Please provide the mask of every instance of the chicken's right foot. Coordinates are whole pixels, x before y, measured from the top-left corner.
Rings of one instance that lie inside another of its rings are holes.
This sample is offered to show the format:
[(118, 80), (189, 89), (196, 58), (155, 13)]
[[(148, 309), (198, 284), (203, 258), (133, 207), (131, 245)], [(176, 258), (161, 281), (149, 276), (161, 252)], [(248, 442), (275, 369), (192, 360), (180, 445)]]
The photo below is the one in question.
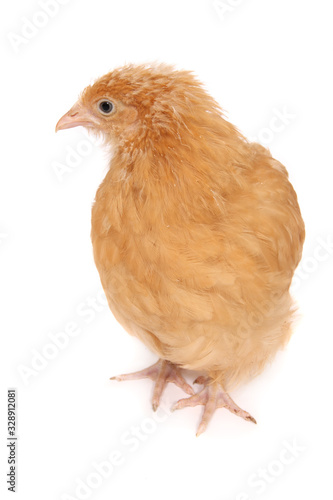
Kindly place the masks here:
[(143, 370), (127, 374), (124, 374), (112, 377), (110, 380), (119, 380), (117, 381), (134, 380), (144, 378), (151, 378), (155, 383), (152, 400), (152, 406), (154, 411), (156, 411), (160, 403), (160, 399), (167, 383), (171, 382), (184, 390), (189, 395), (194, 395), (194, 390), (185, 380), (181, 374), (180, 370), (177, 366), (166, 360), (160, 359), (157, 363)]

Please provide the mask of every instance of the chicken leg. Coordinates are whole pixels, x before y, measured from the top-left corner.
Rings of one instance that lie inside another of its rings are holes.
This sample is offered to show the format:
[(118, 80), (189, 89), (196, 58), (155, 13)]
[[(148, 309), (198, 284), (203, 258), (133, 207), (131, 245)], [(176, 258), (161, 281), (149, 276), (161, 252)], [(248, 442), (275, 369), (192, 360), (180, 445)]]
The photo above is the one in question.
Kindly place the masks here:
[(181, 409), (185, 407), (193, 407), (199, 405), (204, 405), (205, 407), (200, 425), (199, 425), (196, 436), (198, 436), (204, 432), (216, 409), (224, 407), (236, 415), (254, 423), (257, 421), (247, 412), (238, 407), (228, 394), (224, 392), (220, 384), (216, 383), (211, 383), (210, 377), (199, 376), (194, 382), (205, 386), (204, 388), (194, 395), (188, 398), (182, 399), (173, 405), (172, 410)]
[(194, 396), (194, 389), (188, 384), (182, 376), (178, 367), (170, 362), (162, 359), (160, 359), (157, 363), (143, 370), (127, 374), (124, 374), (112, 377), (110, 380), (119, 380), (117, 381), (134, 380), (144, 378), (151, 378), (155, 383), (152, 400), (152, 407), (154, 411), (156, 411), (160, 403), (161, 396), (168, 382), (171, 382), (184, 390), (189, 395)]

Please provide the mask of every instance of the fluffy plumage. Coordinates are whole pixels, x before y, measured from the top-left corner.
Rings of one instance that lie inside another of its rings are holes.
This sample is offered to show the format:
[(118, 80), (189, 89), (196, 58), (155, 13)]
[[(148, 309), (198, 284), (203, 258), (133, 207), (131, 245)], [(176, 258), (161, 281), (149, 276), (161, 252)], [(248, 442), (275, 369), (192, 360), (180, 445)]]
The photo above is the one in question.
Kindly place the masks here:
[[(81, 125), (103, 134), (112, 151), (109, 171), (97, 192), (92, 212), (92, 240), (95, 260), (109, 305), (116, 318), (129, 333), (138, 337), (162, 359), (189, 370), (200, 370), (213, 382), (227, 390), (259, 373), (290, 337), (293, 309), (289, 288), (294, 271), (300, 259), (304, 237), (304, 227), (295, 192), (289, 181), (286, 169), (262, 146), (247, 141), (236, 128), (224, 118), (221, 108), (191, 73), (163, 65), (135, 66), (130, 65), (112, 71), (84, 90), (78, 102), (58, 123), (58, 129)], [(102, 114), (98, 106), (104, 98), (114, 105), (110, 115)]]

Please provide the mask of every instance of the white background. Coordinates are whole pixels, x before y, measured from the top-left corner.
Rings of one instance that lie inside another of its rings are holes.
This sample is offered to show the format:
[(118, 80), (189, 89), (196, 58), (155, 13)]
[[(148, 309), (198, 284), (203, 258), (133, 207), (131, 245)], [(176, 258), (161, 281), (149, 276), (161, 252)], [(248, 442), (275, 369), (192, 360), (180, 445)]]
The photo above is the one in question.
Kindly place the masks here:
[[(7, 458), (6, 441), (6, 388), (16, 387), (18, 396), (18, 468), (17, 499), (52, 500), (78, 499), (179, 498), (222, 500), (331, 498), (332, 488), (330, 459), (332, 446), (331, 402), (333, 229), (332, 224), (332, 9), (330, 1), (286, 0), (227, 0), (216, 7), (212, 0), (129, 0), (59, 1), (51, 16), (42, 13), (41, 1), (2, 2), (1, 11), (1, 175), (0, 186), (1, 348), (1, 412), (0, 469), (1, 498), (14, 498), (6, 489)], [(158, 421), (152, 420), (151, 381), (111, 382), (108, 377), (146, 367), (156, 359), (139, 341), (126, 334), (113, 318), (104, 301), (90, 243), (90, 212), (94, 194), (106, 171), (107, 155), (88, 139), (81, 127), (54, 135), (55, 122), (72, 106), (81, 90), (99, 76), (123, 63), (149, 61), (173, 62), (178, 68), (193, 69), (226, 111), (228, 117), (246, 136), (259, 138), (287, 168), (298, 195), (307, 230), (304, 258), (294, 282), (294, 294), (300, 306), (301, 316), (289, 346), (261, 376), (231, 394), (238, 404), (255, 416), (259, 425), (250, 424), (223, 410), (218, 410), (205, 434), (196, 439), (195, 434), (202, 410), (198, 407), (170, 414), (168, 408), (184, 394), (172, 385), (167, 388)], [(60, 333), (64, 346), (57, 349), (50, 336)], [(273, 121), (277, 113), (287, 113), (286, 123)], [(59, 176), (59, 164), (66, 165), (65, 173)], [(104, 478), (95, 470), (103, 463)], [(75, 161), (68, 156), (79, 149)], [(40, 26), (28, 27), (27, 20)], [(70, 327), (77, 336), (68, 336)]]

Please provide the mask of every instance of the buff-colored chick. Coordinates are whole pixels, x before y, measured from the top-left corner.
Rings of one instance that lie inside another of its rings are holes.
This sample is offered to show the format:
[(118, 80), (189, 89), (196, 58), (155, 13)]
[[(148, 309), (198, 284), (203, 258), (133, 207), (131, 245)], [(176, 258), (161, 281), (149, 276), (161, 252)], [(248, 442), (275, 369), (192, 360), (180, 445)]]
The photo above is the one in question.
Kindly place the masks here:
[[(191, 395), (175, 404), (174, 409), (204, 404), (205, 409), (197, 434), (203, 432), (217, 407), (224, 407), (247, 420), (255, 421), (251, 415), (237, 406), (226, 391), (262, 371), (265, 365), (289, 339), (294, 308), (289, 289), (294, 271), (301, 257), (304, 234), (304, 226), (294, 190), (283, 165), (273, 158), (268, 150), (258, 144), (249, 142), (224, 118), (220, 107), (190, 72), (178, 71), (167, 65), (129, 65), (113, 71), (86, 88), (75, 105), (58, 121), (57, 130), (81, 125), (104, 136), (106, 143), (112, 147), (112, 157), (107, 175), (98, 190), (92, 212), (92, 239), (95, 261), (111, 311), (125, 329), (143, 341), (160, 359), (155, 365), (137, 373), (115, 377), (118, 381), (150, 376), (156, 382), (153, 395), (153, 408), (157, 409), (164, 386), (171, 381)], [(182, 367), (204, 373), (196, 381), (204, 386), (196, 395), (179, 372)]]

